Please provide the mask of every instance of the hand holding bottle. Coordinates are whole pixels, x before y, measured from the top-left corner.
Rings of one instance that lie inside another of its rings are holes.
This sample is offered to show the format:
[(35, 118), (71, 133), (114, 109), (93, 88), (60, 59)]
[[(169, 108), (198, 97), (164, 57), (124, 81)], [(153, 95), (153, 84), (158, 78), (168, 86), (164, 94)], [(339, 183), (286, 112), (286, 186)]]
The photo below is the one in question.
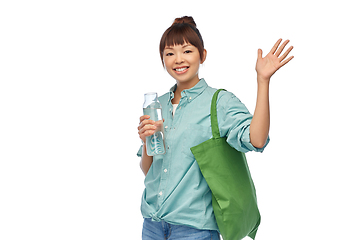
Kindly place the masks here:
[(150, 120), (150, 116), (148, 115), (144, 115), (140, 117), (140, 123), (138, 127), (138, 133), (141, 140), (145, 143), (146, 143), (146, 137), (148, 137), (152, 135), (156, 132), (161, 131), (163, 126), (163, 120), (156, 121)]

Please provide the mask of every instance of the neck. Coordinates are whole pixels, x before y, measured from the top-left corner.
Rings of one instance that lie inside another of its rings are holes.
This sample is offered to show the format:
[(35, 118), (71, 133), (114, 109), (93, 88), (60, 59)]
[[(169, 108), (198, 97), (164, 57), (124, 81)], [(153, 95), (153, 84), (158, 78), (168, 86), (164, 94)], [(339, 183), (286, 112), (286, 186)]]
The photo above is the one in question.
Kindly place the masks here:
[(178, 104), (181, 98), (181, 92), (184, 90), (189, 89), (193, 87), (200, 81), (198, 77), (197, 77), (192, 80), (187, 82), (181, 82), (177, 81), (177, 85), (176, 89), (174, 93), (174, 98), (172, 99), (172, 103), (174, 104)]

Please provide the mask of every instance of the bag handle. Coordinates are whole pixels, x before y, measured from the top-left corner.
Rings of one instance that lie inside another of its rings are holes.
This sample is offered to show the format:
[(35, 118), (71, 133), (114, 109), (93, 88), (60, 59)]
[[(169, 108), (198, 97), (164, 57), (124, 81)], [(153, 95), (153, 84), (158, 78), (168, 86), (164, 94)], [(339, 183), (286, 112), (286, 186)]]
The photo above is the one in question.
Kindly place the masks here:
[(217, 113), (216, 102), (217, 104), (217, 99), (219, 92), (223, 90), (226, 91), (225, 89), (218, 89), (214, 94), (212, 99), (211, 108), (211, 123), (213, 138), (218, 139), (216, 138), (220, 138), (220, 134), (218, 124)]

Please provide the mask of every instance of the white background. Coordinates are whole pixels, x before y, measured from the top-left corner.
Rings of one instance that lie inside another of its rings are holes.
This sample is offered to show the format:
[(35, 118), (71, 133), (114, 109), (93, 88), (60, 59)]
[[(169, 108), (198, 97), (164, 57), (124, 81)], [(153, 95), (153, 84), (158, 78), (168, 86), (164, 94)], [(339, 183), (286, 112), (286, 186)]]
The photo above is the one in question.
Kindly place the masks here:
[(359, 117), (359, 18), (356, 1), (213, 1), (71, 1), (1, 1), (0, 6), (0, 239), (141, 239), (142, 220), (140, 205), (144, 177), (139, 167), (139, 159), (135, 155), (141, 143), (137, 135), (138, 120), (142, 112), (143, 93), (153, 91), (163, 94), (175, 83), (162, 67), (158, 51), (159, 38), (177, 16), (193, 15), (203, 37), (208, 56), (200, 71), (200, 77), (204, 77), (210, 86), (230, 90), (253, 112), (256, 98), (256, 78), (255, 65), (258, 48), (262, 48), (265, 56), (279, 37), (290, 40), (295, 58), (271, 78), (271, 141), (264, 153), (251, 153), (247, 155), (257, 190), (262, 219), (257, 239), (360, 239), (358, 230), (359, 202)]

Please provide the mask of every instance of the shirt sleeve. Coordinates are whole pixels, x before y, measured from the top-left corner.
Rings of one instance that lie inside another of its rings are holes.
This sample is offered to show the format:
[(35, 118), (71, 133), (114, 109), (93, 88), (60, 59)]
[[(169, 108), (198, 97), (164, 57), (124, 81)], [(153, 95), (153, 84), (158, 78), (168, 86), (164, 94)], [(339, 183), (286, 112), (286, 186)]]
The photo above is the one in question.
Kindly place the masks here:
[(143, 145), (141, 145), (137, 153), (138, 158), (139, 157), (142, 157)]
[(246, 152), (250, 151), (263, 152), (270, 140), (268, 136), (265, 145), (261, 148), (257, 148), (252, 145), (250, 141), (250, 125), (252, 118), (252, 116), (244, 104), (233, 94), (229, 92), (221, 91), (217, 103), (218, 120), (220, 135), (222, 137), (227, 137), (227, 141), (229, 145), (241, 152)]

